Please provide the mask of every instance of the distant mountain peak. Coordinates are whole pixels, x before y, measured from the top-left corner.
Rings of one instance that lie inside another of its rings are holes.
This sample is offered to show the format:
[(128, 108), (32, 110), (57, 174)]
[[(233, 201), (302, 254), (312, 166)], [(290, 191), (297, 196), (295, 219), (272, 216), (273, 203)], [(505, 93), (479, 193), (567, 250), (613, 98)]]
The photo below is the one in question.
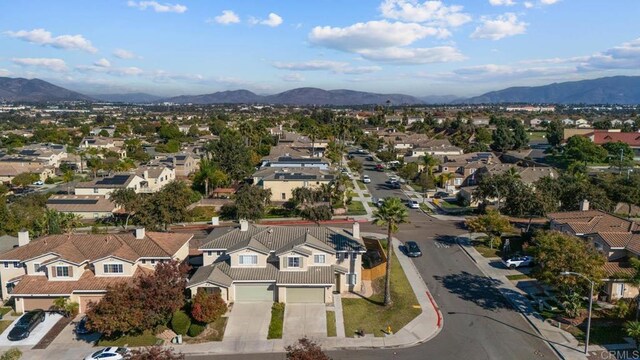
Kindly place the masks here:
[(52, 84), (43, 80), (37, 78), (33, 79), (18, 78), (0, 77), (0, 101), (23, 102), (48, 102), (71, 101), (90, 101), (94, 99), (87, 96)]

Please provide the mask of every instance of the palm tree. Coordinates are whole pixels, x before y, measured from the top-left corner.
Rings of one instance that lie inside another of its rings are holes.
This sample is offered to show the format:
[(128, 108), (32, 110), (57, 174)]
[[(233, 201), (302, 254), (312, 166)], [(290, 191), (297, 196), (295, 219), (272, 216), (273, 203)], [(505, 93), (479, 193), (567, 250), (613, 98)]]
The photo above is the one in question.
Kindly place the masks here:
[(70, 186), (72, 181), (74, 180), (75, 176), (74, 172), (72, 170), (68, 170), (63, 173), (63, 180), (67, 185), (67, 194), (70, 194)]
[(384, 305), (388, 306), (392, 304), (390, 289), (390, 275), (391, 263), (393, 255), (392, 234), (398, 231), (398, 226), (399, 224), (408, 222), (408, 212), (406, 207), (399, 198), (387, 198), (379, 209), (374, 213), (374, 224), (387, 227), (387, 257), (385, 275), (385, 282)]
[(636, 343), (636, 345), (640, 350), (640, 322), (638, 321), (629, 321), (625, 324), (625, 328), (627, 335), (634, 339)]
[(425, 155), (423, 160), (427, 171), (428, 176), (433, 176), (433, 168), (440, 164), (440, 161), (436, 158), (432, 156), (427, 154), (428, 155)]
[(455, 174), (453, 173), (443, 173), (437, 177), (440, 179), (441, 187), (444, 188), (445, 188), (445, 184), (450, 180), (455, 177)]
[(510, 167), (505, 173), (508, 179), (514, 180), (517, 179), (521, 179), (521, 175), (519, 171), (515, 168), (517, 167)]

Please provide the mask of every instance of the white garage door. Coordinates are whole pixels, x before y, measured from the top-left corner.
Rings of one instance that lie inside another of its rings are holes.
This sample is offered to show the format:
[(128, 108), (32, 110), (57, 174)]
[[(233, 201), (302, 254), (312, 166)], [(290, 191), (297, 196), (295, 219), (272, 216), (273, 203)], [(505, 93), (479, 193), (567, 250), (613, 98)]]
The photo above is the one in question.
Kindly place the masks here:
[(324, 293), (325, 289), (321, 287), (314, 288), (312, 287), (306, 287), (308, 288), (301, 287), (297, 288), (293, 287), (288, 287), (286, 293), (286, 303), (325, 303)]
[(273, 302), (274, 300), (274, 292), (275, 284), (235, 284), (235, 302), (260, 302), (264, 301)]

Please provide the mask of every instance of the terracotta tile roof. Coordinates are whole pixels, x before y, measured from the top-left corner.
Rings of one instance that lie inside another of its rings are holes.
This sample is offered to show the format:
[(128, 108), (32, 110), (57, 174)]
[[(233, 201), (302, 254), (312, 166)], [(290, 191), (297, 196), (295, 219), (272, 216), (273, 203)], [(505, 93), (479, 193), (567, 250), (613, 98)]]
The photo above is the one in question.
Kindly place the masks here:
[(600, 232), (630, 232), (638, 229), (638, 225), (632, 221), (627, 220), (598, 210), (591, 210), (587, 211), (577, 211), (552, 213), (547, 216), (553, 221), (560, 224), (565, 224), (571, 228), (575, 234), (584, 234)]
[(609, 132), (605, 131), (597, 131), (592, 134), (589, 134), (595, 144), (601, 145), (606, 143), (619, 141), (627, 144), (633, 147), (640, 147), (640, 133)]
[(596, 234), (612, 248), (625, 248), (633, 236), (633, 234), (629, 232), (600, 232)]
[(631, 252), (637, 255), (640, 255), (640, 234), (632, 234), (626, 246), (626, 249)]
[(108, 234), (79, 234), (46, 236), (35, 240), (24, 246), (13, 249), (0, 255), (0, 260), (16, 260), (23, 261), (50, 253), (55, 253), (61, 258), (78, 264), (87, 261), (93, 261), (110, 256), (114, 256), (134, 262), (142, 257), (173, 257), (178, 250), (190, 240), (193, 235), (184, 233), (163, 233), (147, 232), (145, 238), (137, 240), (132, 233)]
[(607, 277), (608, 278), (618, 279), (629, 275), (633, 275), (635, 272), (626, 258), (616, 261), (606, 262), (603, 267), (604, 270)]
[(18, 295), (47, 294), (70, 294), (76, 291), (104, 291), (109, 287), (123, 282), (128, 283), (132, 283), (136, 277), (153, 272), (153, 270), (139, 266), (133, 276), (122, 276), (96, 277), (91, 270), (86, 270), (77, 281), (49, 281), (46, 276), (34, 275), (25, 275), (14, 288), (11, 294), (13, 296)]

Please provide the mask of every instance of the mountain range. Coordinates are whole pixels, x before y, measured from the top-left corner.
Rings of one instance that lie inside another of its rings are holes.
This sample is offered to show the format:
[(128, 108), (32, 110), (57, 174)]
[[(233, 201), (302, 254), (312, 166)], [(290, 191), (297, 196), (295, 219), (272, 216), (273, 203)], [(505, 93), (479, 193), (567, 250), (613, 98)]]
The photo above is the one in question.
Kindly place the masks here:
[(257, 104), (339, 106), (384, 104), (397, 105), (440, 104), (490, 104), (513, 103), (559, 104), (640, 104), (640, 76), (616, 76), (596, 79), (567, 82), (531, 87), (513, 87), (469, 98), (458, 98), (452, 95), (417, 97), (401, 94), (382, 94), (349, 90), (326, 90), (308, 87), (294, 89), (271, 95), (259, 95), (247, 90), (224, 91), (199, 95), (184, 95), (168, 98), (142, 93), (84, 95), (52, 84), (39, 79), (31, 79), (0, 77), (0, 101), (17, 102), (99, 101), (130, 103), (146, 103), (169, 102), (181, 104)]

